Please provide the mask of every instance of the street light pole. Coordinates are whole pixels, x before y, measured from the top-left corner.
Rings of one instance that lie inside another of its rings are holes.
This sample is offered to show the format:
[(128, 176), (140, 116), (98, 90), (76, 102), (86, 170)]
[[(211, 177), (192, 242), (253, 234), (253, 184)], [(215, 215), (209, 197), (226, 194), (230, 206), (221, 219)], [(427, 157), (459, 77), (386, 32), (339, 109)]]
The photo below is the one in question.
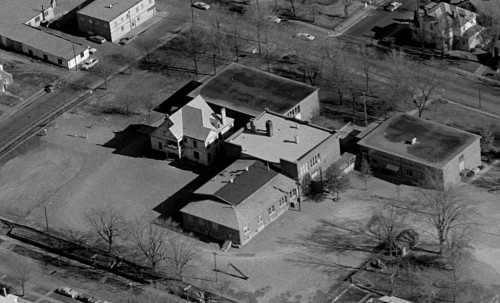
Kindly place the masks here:
[(48, 222), (47, 209), (45, 205), (44, 207), (44, 212), (45, 216), (46, 226), (47, 234), (49, 231), (49, 226)]
[(214, 263), (215, 279), (216, 284), (218, 281), (217, 268), (217, 264), (216, 260), (217, 252), (213, 252), (214, 256)]
[(365, 127), (366, 127), (368, 123), (367, 122), (367, 112), (366, 105), (365, 92), (361, 93), (363, 94), (363, 99), (364, 109), (365, 123)]

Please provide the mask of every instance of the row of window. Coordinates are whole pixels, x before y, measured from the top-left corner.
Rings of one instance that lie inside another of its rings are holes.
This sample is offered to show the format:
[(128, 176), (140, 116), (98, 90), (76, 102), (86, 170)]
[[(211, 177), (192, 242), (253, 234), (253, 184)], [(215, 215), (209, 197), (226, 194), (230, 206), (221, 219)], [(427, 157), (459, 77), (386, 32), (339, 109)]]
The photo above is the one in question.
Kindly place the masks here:
[(293, 117), (298, 116), (296, 115), (300, 114), (300, 105), (298, 105), (295, 107), (290, 111), (289, 110), (288, 116)]
[(320, 163), (321, 159), (320, 154), (318, 154), (314, 156), (310, 159), (309, 164), (311, 168)]

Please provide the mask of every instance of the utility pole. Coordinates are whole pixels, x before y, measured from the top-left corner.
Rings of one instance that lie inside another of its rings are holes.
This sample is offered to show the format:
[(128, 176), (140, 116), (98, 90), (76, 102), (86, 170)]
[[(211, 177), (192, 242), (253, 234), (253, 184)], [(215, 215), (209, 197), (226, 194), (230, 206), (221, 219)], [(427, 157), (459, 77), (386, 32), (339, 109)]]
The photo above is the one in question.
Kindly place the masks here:
[(213, 252), (214, 256), (214, 264), (215, 278), (215, 282), (218, 283), (217, 267), (216, 259), (217, 253), (218, 252)]
[(481, 91), (479, 86), (478, 89), (478, 97), (479, 105), (479, 109), (481, 109)]
[(45, 216), (46, 226), (47, 234), (49, 231), (49, 226), (48, 222), (47, 209), (45, 205), (44, 207), (44, 212)]
[(367, 114), (366, 103), (365, 92), (361, 93), (363, 94), (363, 100), (364, 108), (365, 124), (365, 128), (368, 125), (367, 120)]

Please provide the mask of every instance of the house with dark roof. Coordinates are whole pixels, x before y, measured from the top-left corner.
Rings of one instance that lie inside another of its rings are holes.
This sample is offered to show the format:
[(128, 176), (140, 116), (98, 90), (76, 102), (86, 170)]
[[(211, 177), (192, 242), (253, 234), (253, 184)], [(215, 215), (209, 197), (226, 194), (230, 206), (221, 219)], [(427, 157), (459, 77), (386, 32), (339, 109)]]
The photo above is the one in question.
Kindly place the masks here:
[(155, 130), (150, 135), (152, 149), (166, 152), (168, 156), (172, 156), (177, 159), (185, 158), (204, 165), (208, 165), (215, 161), (217, 157), (223, 153), (222, 148), (223, 141), (232, 133), (234, 125), (234, 120), (226, 115), (225, 109), (222, 108), (220, 114), (216, 114), (204, 100), (200, 95), (170, 115), (166, 117), (163, 123)]
[(265, 111), (253, 119), (243, 128), (236, 132), (227, 139), (224, 146), (227, 158), (248, 158), (259, 159), (277, 167), (286, 175), (295, 180), (302, 180), (307, 173), (313, 178), (319, 177), (322, 171), (340, 159), (339, 135), (333, 131), (301, 120), (269, 111)]
[(90, 35), (98, 35), (102, 36), (108, 40), (115, 42), (122, 38), (135, 28), (155, 15), (156, 11), (156, 5), (155, 0), (122, 0), (118, 1), (100, 0), (96, 0), (77, 12), (77, 17), (79, 30)]
[(34, 1), (32, 0), (2, 0), (0, 3), (0, 47), (12, 50), (21, 53), (70, 69), (74, 68), (88, 58), (89, 54), (88, 48), (78, 43), (72, 42), (44, 31), (42, 25), (46, 24), (54, 18), (54, 11), (55, 1), (45, 0)]
[(188, 96), (193, 97), (202, 96), (210, 105), (219, 108), (223, 107), (230, 111), (252, 117), (259, 116), (265, 109), (287, 116), (304, 120), (308, 120), (319, 111), (318, 88), (305, 84), (235, 63), (232, 63), (223, 70), (199, 87), (191, 92)]
[(265, 161), (246, 159), (238, 159), (217, 175), (195, 191), (191, 202), (181, 209), (184, 228), (210, 237), (222, 241), (231, 241), (238, 245), (243, 245), (251, 239), (291, 207), (297, 207), (298, 190), (296, 181), (280, 173)]
[(418, 12), (417, 24), (423, 32), (423, 40), (427, 43), (436, 45), (436, 48), (442, 48), (448, 50), (456, 49), (468, 51), (483, 43), (481, 33), (485, 29), (477, 23), (477, 14), (466, 9), (443, 2), (437, 3), (432, 2), (425, 6), (423, 12)]
[(374, 171), (399, 181), (416, 184), (422, 182), (429, 173), (436, 178), (438, 188), (447, 188), (461, 180), (464, 173), (481, 165), (480, 144), (480, 136), (437, 123), (404, 114), (395, 114), (358, 142), (362, 154), (367, 160)]

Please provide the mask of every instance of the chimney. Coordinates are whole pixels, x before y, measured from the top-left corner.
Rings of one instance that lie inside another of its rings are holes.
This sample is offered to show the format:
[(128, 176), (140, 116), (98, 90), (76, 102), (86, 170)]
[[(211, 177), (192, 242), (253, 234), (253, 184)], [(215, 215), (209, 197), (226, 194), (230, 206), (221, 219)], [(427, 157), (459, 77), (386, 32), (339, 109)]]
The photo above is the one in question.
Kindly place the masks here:
[(256, 131), (255, 122), (253, 118), (251, 119), (250, 120), (250, 128), (253, 133), (257, 132)]
[(45, 20), (44, 6), (42, 4), (42, 20)]
[(249, 171), (249, 167), (247, 167), (249, 166), (245, 167), (245, 171)]
[(299, 142), (299, 136), (297, 135), (294, 136), (295, 140), (295, 143), (298, 144)]
[(272, 137), (273, 135), (273, 125), (271, 120), (267, 120), (265, 123), (266, 127), (266, 133), (268, 137)]
[(4, 297), (7, 297), (7, 292), (5, 287), (2, 288), (3, 290)]
[(417, 138), (413, 138), (411, 141), (411, 145), (413, 145), (417, 143)]
[(222, 125), (225, 125), (227, 121), (225, 120), (227, 120), (226, 117), (226, 110), (225, 108), (221, 108), (221, 121)]
[(109, 3), (108, 6), (108, 8), (112, 8), (113, 4), (111, 3)]
[(230, 183), (234, 183), (234, 179), (232, 177), (230, 180)]

